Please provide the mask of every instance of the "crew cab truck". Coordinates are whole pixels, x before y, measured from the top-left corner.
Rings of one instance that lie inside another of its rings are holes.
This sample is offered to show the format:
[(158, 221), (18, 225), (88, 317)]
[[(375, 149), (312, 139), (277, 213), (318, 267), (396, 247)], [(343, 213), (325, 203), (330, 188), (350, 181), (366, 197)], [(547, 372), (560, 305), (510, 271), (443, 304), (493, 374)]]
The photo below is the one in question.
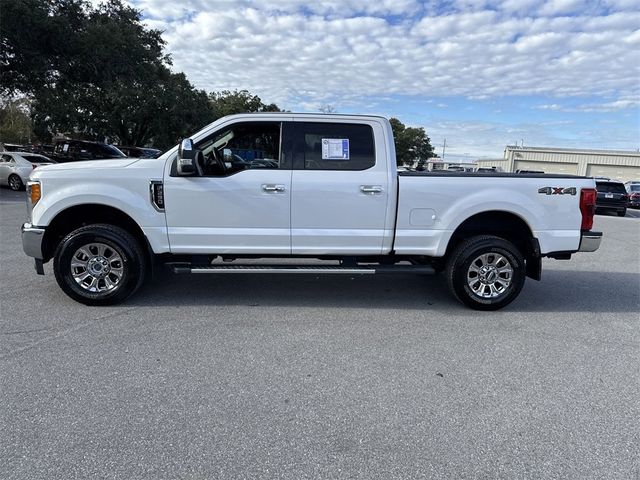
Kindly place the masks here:
[[(518, 296), (527, 276), (539, 281), (543, 256), (568, 260), (574, 252), (597, 251), (603, 234), (591, 231), (596, 199), (594, 179), (575, 176), (456, 172), (397, 172), (392, 128), (385, 118), (368, 116), (274, 113), (232, 115), (217, 120), (157, 159), (120, 159), (52, 165), (34, 170), (28, 183), (29, 221), (22, 226), (22, 242), (26, 254), (35, 258), (36, 272), (43, 274), (43, 263), (53, 260), (54, 275), (63, 292), (88, 306), (119, 303), (134, 293), (161, 263), (176, 273), (212, 274), (249, 273), (323, 274), (428, 273), (443, 272), (452, 294), (467, 306), (485, 311), (504, 307)], [(264, 259), (260, 265), (246, 259)], [(321, 260), (309, 266), (308, 258)]]

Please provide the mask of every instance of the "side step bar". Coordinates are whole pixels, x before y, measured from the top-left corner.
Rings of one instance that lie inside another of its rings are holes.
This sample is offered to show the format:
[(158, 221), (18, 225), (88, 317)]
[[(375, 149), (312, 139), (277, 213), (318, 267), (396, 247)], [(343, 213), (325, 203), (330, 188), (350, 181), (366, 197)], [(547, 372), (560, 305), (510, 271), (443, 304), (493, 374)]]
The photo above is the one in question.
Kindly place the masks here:
[(342, 274), (355, 275), (378, 274), (434, 274), (435, 270), (431, 266), (417, 265), (394, 265), (350, 266), (291, 265), (194, 265), (187, 263), (167, 263), (166, 265), (173, 273), (180, 274), (230, 274), (251, 273), (274, 274)]

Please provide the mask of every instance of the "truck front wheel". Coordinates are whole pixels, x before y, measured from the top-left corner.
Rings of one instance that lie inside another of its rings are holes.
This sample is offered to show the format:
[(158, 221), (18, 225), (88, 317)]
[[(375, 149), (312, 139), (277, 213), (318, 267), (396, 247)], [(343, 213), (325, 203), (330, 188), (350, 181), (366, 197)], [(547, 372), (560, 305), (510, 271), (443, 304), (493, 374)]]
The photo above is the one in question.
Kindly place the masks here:
[(524, 259), (521, 252), (510, 241), (494, 236), (483, 235), (472, 237), (461, 242), (455, 247), (448, 260), (446, 270), (448, 286), (453, 295), (460, 301), (473, 309), (482, 310), (496, 310), (502, 308), (512, 302), (518, 295), (523, 287), (526, 275)]
[(113, 225), (103, 224), (96, 224), (79, 228), (66, 236), (59, 245), (56, 251), (53, 264), (55, 277), (60, 287), (69, 297), (83, 304), (96, 306), (118, 304), (134, 293), (143, 284), (146, 268), (146, 257), (137, 239), (123, 229)]

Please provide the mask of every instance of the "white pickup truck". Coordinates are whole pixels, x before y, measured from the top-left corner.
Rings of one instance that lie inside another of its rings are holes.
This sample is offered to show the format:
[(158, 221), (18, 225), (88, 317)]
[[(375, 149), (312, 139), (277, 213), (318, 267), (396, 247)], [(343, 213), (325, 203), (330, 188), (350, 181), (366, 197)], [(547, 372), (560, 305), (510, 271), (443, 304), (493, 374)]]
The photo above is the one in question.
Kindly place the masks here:
[(569, 259), (574, 252), (598, 250), (602, 234), (591, 231), (596, 198), (594, 179), (575, 176), (453, 172), (397, 172), (391, 124), (384, 118), (372, 116), (266, 113), (228, 116), (209, 125), (157, 159), (122, 159), (60, 164), (35, 169), (27, 186), (29, 218), (22, 228), (24, 253), (35, 258), (36, 272), (44, 274), (43, 264), (52, 259), (56, 280), (64, 292), (77, 301), (90, 305), (114, 304), (128, 298), (161, 263), (176, 273), (360, 274), (427, 273), (444, 272), (453, 296), (474, 309), (496, 310), (510, 303), (521, 292), (526, 276), (540, 280), (542, 257)]

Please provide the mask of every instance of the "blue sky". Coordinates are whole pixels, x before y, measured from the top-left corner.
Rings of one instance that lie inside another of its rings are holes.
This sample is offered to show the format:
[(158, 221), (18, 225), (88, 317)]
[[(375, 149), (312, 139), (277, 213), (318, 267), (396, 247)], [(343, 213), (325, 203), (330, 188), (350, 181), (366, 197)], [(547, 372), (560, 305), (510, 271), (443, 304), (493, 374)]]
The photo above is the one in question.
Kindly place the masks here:
[(524, 141), (524, 145), (637, 150), (640, 146), (640, 3), (634, 0), (502, 0), (452, 0), (444, 2), (423, 2), (416, 0), (318, 0), (312, 3), (299, 0), (187, 0), (180, 2), (165, 0), (130, 0), (143, 14), (147, 25), (162, 30), (176, 71), (183, 71), (196, 86), (207, 90), (246, 89), (291, 111), (317, 111), (325, 104), (342, 113), (371, 113), (397, 117), (407, 125), (424, 127), (439, 152), (446, 137), (448, 157), (466, 159), (501, 157), (505, 145)]

